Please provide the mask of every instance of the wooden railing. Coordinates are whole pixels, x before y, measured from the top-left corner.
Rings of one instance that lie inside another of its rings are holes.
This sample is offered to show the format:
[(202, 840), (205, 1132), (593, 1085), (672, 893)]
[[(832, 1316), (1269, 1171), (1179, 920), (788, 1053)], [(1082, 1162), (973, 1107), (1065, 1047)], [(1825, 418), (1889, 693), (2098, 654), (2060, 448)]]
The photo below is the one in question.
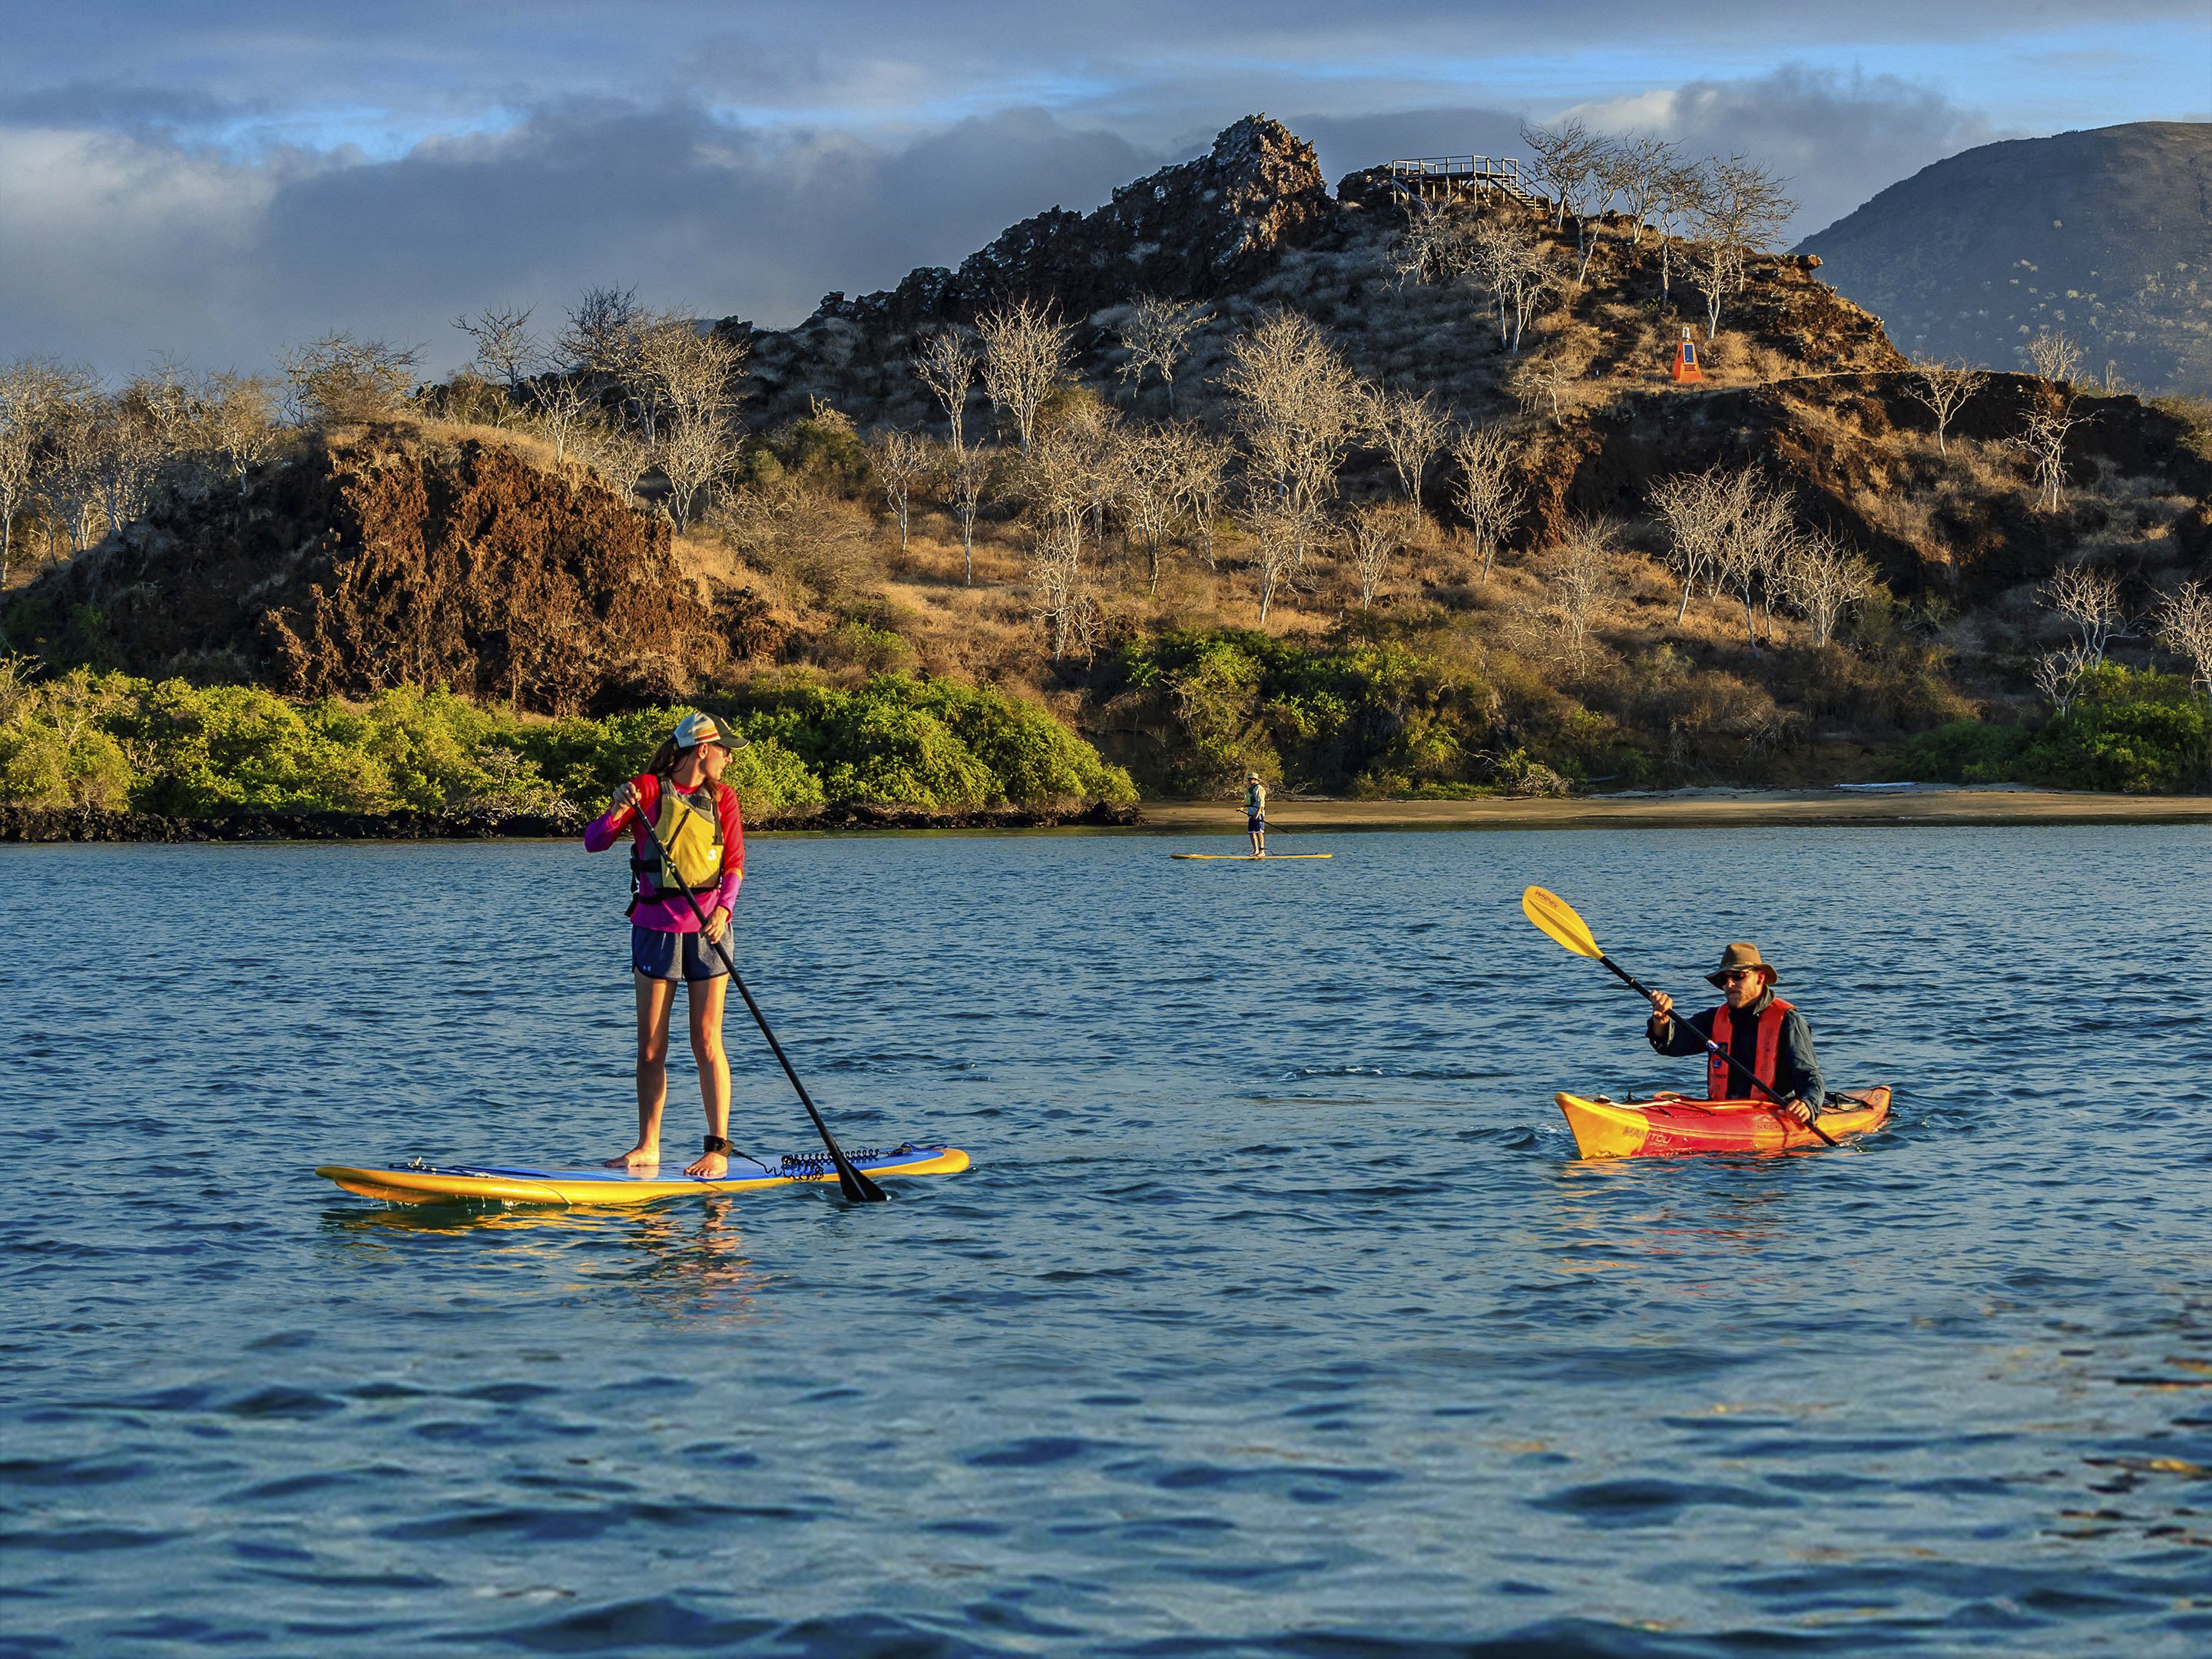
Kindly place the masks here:
[(1498, 191), (1526, 203), (1538, 199), (1538, 193), (1521, 179), (1519, 159), (1472, 155), (1397, 159), (1387, 163), (1389, 183), (1403, 199), (1426, 204)]

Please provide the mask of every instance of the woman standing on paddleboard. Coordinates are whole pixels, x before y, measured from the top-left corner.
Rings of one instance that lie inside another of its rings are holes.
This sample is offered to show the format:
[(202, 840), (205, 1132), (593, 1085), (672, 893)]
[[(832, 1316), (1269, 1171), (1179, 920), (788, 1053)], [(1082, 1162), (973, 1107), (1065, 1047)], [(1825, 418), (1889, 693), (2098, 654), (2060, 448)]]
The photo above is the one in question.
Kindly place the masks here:
[[(632, 1150), (606, 1162), (610, 1167), (643, 1168), (658, 1165), (672, 1012), (678, 981), (687, 985), (690, 1037), (708, 1125), (703, 1153), (684, 1173), (718, 1178), (726, 1174), (731, 1082), (721, 1030), (728, 974), (713, 945), (726, 939), (732, 908), (743, 879), (743, 831), (737, 796), (720, 779), (733, 745), (712, 717), (697, 712), (685, 716), (652, 757), (647, 770), (617, 789), (607, 811), (585, 829), (586, 851), (603, 852), (629, 827), (632, 842), (632, 961), (636, 997), (638, 1135)], [(684, 895), (686, 886), (696, 898), (696, 911)]]

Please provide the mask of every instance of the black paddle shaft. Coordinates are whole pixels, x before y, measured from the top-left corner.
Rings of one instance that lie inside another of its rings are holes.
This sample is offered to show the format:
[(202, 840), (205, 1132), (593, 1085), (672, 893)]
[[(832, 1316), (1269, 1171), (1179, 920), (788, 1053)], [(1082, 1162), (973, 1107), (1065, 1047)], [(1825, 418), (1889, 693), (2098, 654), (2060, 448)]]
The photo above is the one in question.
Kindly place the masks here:
[[(753, 996), (736, 969), (731, 955), (720, 939), (707, 939), (721, 961), (827, 1148), (837, 1173), (841, 1190), (848, 1202), (885, 1202), (889, 1195), (854, 1164), (838, 1145), (778, 1042)], [(652, 826), (639, 811), (637, 821), (659, 857), (663, 872), (675, 882), (705, 933), (708, 920), (692, 889), (685, 882)]]
[[(1721, 1059), (1749, 1084), (1775, 1103), (1778, 1110), (1784, 1104), (1773, 1090), (1760, 1080), (1754, 1072), (1716, 1042), (1707, 1037), (1704, 1046), (1708, 1053)], [(1649, 1000), (1653, 994), (1638, 981), (1605, 955), (1601, 954), (1596, 958), (1622, 981)], [(1838, 1144), (1814, 1121), (1804, 1125), (1827, 1146), (1834, 1146)]]

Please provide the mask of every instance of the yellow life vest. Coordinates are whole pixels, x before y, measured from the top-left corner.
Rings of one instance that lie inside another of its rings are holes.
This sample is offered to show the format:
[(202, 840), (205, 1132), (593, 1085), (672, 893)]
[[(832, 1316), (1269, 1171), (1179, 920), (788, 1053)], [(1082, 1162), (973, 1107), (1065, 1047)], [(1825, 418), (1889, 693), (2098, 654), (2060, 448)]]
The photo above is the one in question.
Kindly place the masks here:
[[(717, 805), (720, 790), (711, 783), (687, 796), (666, 776), (659, 778), (659, 808), (654, 830), (665, 859), (633, 856), (634, 874), (652, 878), (655, 893), (639, 896), (678, 896), (680, 886), (688, 886), (696, 893), (709, 893), (720, 884), (725, 843)], [(703, 811), (696, 802), (694, 796), (704, 796), (708, 803)]]

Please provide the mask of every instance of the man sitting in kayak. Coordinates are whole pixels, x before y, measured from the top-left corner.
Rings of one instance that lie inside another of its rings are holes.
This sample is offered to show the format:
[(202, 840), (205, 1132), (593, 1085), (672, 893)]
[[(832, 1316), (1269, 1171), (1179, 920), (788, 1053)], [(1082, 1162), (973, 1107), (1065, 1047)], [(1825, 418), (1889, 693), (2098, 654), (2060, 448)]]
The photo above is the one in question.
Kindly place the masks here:
[[(1708, 1038), (1753, 1073), (1783, 1103), (1781, 1109), (1799, 1124), (1812, 1124), (1826, 1093), (1806, 1021), (1792, 1005), (1776, 997), (1771, 988), (1779, 979), (1776, 969), (1764, 963), (1754, 944), (1729, 944), (1716, 970), (1705, 977), (1725, 994), (1723, 1006), (1679, 1022), (1674, 1018), (1672, 999), (1662, 992), (1650, 994), (1654, 1011), (1646, 1031), (1652, 1047), (1662, 1054), (1681, 1057), (1705, 1052)], [(1726, 1062), (1708, 1054), (1708, 1099), (1743, 1099), (1754, 1092)]]

